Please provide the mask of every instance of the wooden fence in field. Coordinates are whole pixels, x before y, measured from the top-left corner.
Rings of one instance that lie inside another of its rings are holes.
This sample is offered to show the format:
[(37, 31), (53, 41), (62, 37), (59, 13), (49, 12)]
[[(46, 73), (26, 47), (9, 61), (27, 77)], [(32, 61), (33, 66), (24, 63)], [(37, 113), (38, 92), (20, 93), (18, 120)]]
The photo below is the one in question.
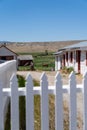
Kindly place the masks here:
[(62, 82), (60, 73), (57, 73), (56, 77), (55, 75), (55, 82), (54, 86), (48, 86), (48, 84), (47, 77), (45, 73), (42, 74), (40, 81), (40, 86), (36, 87), (34, 87), (32, 78), (30, 74), (27, 75), (26, 80), (26, 84), (24, 88), (18, 88), (18, 83), (17, 79), (16, 74), (13, 74), (10, 80), (10, 88), (2, 88), (2, 83), (0, 83), (0, 130), (4, 130), (3, 113), (3, 97), (5, 96), (9, 96), (11, 100), (11, 130), (19, 130), (19, 96), (25, 96), (26, 98), (26, 130), (34, 130), (34, 95), (40, 95), (41, 99), (41, 130), (49, 130), (49, 111), (48, 107), (49, 103), (48, 98), (49, 94), (53, 94), (55, 97), (55, 130), (64, 130), (63, 121), (63, 95), (64, 93), (68, 93), (69, 97), (69, 130), (77, 130), (77, 93), (81, 92), (83, 95), (83, 130), (87, 130), (87, 72), (84, 76), (83, 79), (83, 83), (79, 85), (76, 85), (76, 80), (74, 72), (72, 72), (69, 77), (69, 84), (67, 85), (62, 85)]

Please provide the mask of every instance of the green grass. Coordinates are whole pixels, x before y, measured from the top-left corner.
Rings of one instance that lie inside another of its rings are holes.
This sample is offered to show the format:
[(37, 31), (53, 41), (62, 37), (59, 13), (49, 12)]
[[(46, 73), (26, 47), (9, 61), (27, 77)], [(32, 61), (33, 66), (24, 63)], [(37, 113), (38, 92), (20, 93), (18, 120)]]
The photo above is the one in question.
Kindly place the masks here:
[[(52, 52), (49, 52), (48, 54), (45, 52), (40, 52), (42, 53), (39, 52), (35, 53), (20, 53), (24, 55), (25, 54), (29, 54), (33, 56), (34, 60), (34, 66), (35, 70), (49, 71), (53, 69), (54, 69), (55, 65), (55, 58)], [(30, 70), (29, 66), (27, 67), (21, 66), (20, 65), (19, 70), (23, 71), (21, 70), (26, 70), (24, 71), (29, 70)], [(49, 67), (45, 67), (44, 64), (47, 64), (48, 66)]]
[(18, 70), (21, 71), (29, 71), (30, 69), (30, 67), (28, 66), (19, 66)]

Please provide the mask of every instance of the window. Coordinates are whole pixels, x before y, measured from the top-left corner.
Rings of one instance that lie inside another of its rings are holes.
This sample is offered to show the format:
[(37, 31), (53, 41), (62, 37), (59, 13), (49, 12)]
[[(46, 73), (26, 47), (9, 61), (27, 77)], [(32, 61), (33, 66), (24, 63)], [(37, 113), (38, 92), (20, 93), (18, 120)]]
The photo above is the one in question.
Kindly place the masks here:
[(2, 55), (1, 60), (6, 60), (6, 58), (7, 57), (3, 56)]

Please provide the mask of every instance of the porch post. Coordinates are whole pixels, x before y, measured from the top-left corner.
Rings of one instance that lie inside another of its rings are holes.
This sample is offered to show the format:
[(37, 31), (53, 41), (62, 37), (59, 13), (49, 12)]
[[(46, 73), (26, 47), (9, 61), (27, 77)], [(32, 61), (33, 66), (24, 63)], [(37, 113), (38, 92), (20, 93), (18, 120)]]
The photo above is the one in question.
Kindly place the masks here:
[(75, 71), (76, 61), (76, 51), (74, 51), (73, 54), (73, 65)]
[(68, 52), (66, 52), (65, 57), (66, 60), (65, 61), (66, 68), (68, 65)]
[(58, 69), (58, 56), (55, 56), (55, 71), (59, 70)]
[(58, 70), (62, 69), (61, 68), (61, 63), (60, 56), (58, 56)]

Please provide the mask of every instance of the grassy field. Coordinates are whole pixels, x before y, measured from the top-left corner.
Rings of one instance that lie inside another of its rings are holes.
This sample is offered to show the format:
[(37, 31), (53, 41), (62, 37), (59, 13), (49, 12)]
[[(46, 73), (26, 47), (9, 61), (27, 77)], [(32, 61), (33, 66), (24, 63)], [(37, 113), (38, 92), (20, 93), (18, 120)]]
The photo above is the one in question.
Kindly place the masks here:
[(55, 52), (59, 49), (69, 45), (75, 44), (79, 42), (84, 41), (85, 40), (72, 40), (74, 41), (70, 40), (72, 41), (58, 41), (50, 42), (52, 41), (48, 42), (50, 41), (46, 42), (16, 42), (7, 44), (7, 47), (17, 53), (21, 53), (32, 52), (30, 53), (35, 52), (45, 52), (45, 50), (48, 50), (50, 52)]
[[(52, 52), (39, 52), (35, 53), (21, 53), (22, 55), (27, 54), (29, 54), (33, 56), (34, 60), (34, 69), (36, 70), (49, 71), (54, 70), (55, 64), (55, 58)], [(29, 70), (30, 70), (30, 67), (28, 66), (24, 67), (26, 66), (21, 66), (20, 65), (19, 70), (23, 71), (21, 70), (26, 70), (24, 71)]]

